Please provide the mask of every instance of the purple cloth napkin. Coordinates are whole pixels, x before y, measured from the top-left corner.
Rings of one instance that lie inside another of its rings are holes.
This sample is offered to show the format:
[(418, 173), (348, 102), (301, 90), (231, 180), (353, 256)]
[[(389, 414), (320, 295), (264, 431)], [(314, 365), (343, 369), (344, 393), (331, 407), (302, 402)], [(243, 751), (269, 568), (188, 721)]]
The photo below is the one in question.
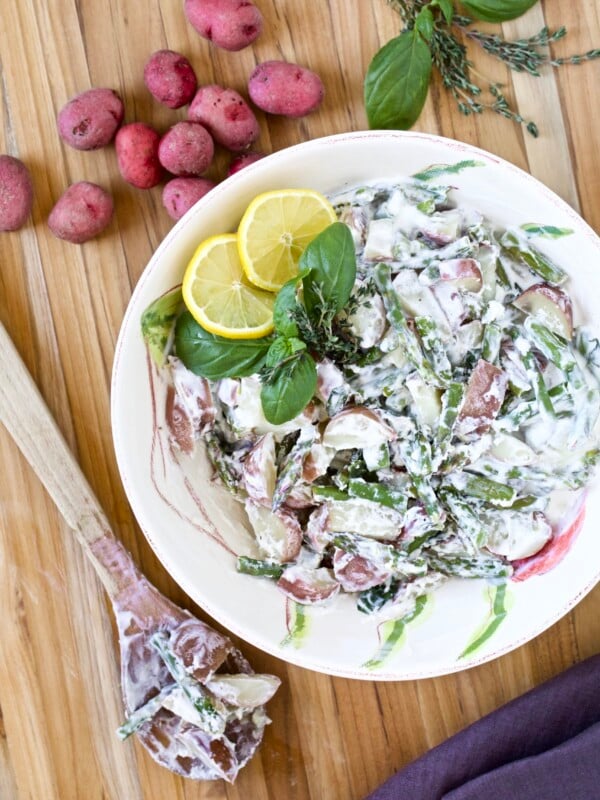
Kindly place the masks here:
[(372, 793), (366, 800), (596, 800), (600, 797), (600, 654), (572, 667), (560, 675), (498, 709), (449, 739), (403, 769)]

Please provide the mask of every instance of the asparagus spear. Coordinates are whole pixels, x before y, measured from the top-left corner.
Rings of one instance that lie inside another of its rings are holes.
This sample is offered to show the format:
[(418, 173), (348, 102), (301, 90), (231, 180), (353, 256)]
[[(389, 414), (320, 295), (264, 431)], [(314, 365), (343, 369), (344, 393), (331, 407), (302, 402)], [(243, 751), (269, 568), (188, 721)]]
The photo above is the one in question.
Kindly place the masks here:
[(273, 561), (256, 559), (245, 556), (239, 556), (237, 560), (236, 568), (238, 572), (249, 575), (277, 579), (282, 575), (285, 568), (282, 564)]
[(397, 549), (390, 545), (384, 544), (375, 540), (355, 534), (347, 533), (339, 533), (334, 536), (332, 540), (333, 545), (345, 551), (374, 561), (390, 571), (396, 576), (404, 578), (422, 576), (427, 572), (427, 565), (424, 559), (420, 557), (412, 557), (407, 553)]
[(530, 243), (525, 241), (511, 231), (506, 231), (499, 242), (505, 250), (514, 258), (527, 264), (531, 270), (545, 281), (555, 284), (561, 284), (565, 282), (568, 277), (566, 273)]
[(501, 558), (492, 556), (463, 554), (437, 554), (431, 551), (427, 556), (430, 567), (435, 570), (449, 576), (467, 578), (494, 578), (511, 576), (513, 570), (512, 566), (504, 562)]
[(442, 398), (442, 409), (436, 434), (435, 449), (441, 462), (443, 460), (449, 448), (452, 436), (453, 429), (463, 400), (465, 389), (464, 383), (456, 382), (451, 382)]
[(306, 426), (300, 430), (298, 439), (287, 456), (284, 463), (279, 472), (273, 496), (272, 505), (272, 510), (276, 511), (285, 501), (301, 476), (304, 460), (310, 450), (315, 438), (315, 430), (313, 426)]
[(138, 731), (142, 725), (154, 718), (156, 714), (160, 709), (165, 698), (171, 694), (179, 685), (175, 682), (166, 686), (156, 695), (149, 700), (143, 705), (130, 714), (126, 721), (117, 730), (117, 736), (123, 741)]
[(371, 483), (359, 478), (350, 478), (348, 482), (348, 492), (350, 496), (372, 501), (396, 510), (402, 514), (406, 512), (408, 501), (408, 494), (380, 483)]
[(175, 681), (198, 714), (197, 726), (210, 734), (219, 736), (223, 734), (225, 730), (227, 711), (221, 702), (212, 697), (204, 687), (188, 673), (183, 663), (170, 648), (167, 636), (162, 633), (156, 633), (150, 639), (151, 643), (162, 659)]
[(382, 262), (375, 267), (374, 274), (375, 283), (383, 299), (389, 321), (392, 327), (397, 331), (404, 346), (409, 360), (424, 380), (438, 386), (442, 384), (436, 375), (431, 365), (423, 353), (418, 339), (414, 332), (408, 327), (406, 317), (391, 281), (391, 271), (389, 265)]

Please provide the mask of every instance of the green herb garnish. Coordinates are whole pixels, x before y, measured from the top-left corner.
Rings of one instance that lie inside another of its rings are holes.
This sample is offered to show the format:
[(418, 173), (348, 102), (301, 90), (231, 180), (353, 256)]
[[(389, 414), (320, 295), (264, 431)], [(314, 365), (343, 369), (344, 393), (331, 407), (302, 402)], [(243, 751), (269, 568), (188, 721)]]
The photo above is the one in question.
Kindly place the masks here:
[(433, 69), (437, 70), (446, 89), (452, 93), (460, 112), (466, 115), (490, 110), (526, 127), (531, 136), (538, 137), (538, 129), (534, 122), (526, 120), (507, 100), (500, 84), (490, 81), (483, 87), (473, 79), (474, 70), (465, 45), (466, 40), (476, 42), (490, 55), (505, 63), (512, 70), (538, 76), (544, 65), (557, 67), (566, 64), (577, 64), (600, 57), (600, 49), (593, 49), (585, 53), (554, 59), (547, 50), (548, 46), (565, 36), (565, 26), (551, 32), (545, 25), (536, 35), (508, 42), (498, 34), (481, 31), (472, 26), (476, 20), (497, 24), (519, 17), (534, 5), (538, 0), (462, 0), (461, 7), (469, 16), (457, 13), (457, 5), (451, 0), (387, 0), (403, 20), (405, 27), (401, 34), (387, 43), (374, 55), (365, 77), (364, 88), (367, 116), (371, 128), (409, 129), (418, 118), (425, 102)]

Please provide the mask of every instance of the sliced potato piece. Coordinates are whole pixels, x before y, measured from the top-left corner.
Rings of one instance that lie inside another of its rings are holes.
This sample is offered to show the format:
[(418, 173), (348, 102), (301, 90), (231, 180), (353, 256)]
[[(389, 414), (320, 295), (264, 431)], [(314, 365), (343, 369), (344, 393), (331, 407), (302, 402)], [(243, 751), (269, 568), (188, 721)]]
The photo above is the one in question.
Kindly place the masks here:
[(436, 427), (440, 417), (442, 405), (441, 406), (440, 392), (437, 388), (428, 384), (419, 376), (415, 374), (406, 380), (406, 385), (410, 393), (414, 403), (418, 420), (422, 425), (426, 425), (432, 429)]
[[(531, 513), (504, 512), (500, 515), (489, 514), (490, 519), (489, 530), (486, 546), (491, 552), (504, 556), (510, 561), (527, 557), (537, 553), (552, 536), (552, 529), (544, 514), (538, 511)], [(492, 523), (497, 515), (497, 524)]]
[(302, 529), (295, 515), (280, 508), (275, 512), (248, 499), (245, 504), (246, 511), (255, 534), (257, 542), (261, 550), (267, 557), (282, 563), (293, 561), (297, 556), (300, 550), (302, 542)]
[(477, 292), (481, 290), (483, 284), (482, 273), (479, 264), (475, 259), (469, 258), (458, 258), (440, 262), (439, 266), (440, 276), (441, 280), (448, 283), (458, 289), (471, 292)]
[(531, 464), (536, 460), (537, 456), (533, 449), (528, 446), (525, 442), (515, 436), (504, 433), (499, 433), (494, 438), (493, 444), (489, 452), (493, 457), (516, 466), (522, 466)]
[(459, 435), (467, 435), (471, 433), (483, 433), (488, 430), (499, 411), (504, 399), (507, 383), (507, 377), (503, 370), (480, 358), (471, 374), (468, 382), (464, 400), (459, 415), (457, 429)]
[(403, 516), (396, 510), (372, 501), (359, 498), (353, 498), (346, 500), (327, 500), (328, 514), (327, 526), (329, 531), (336, 532), (348, 532), (357, 533), (375, 539), (385, 541), (392, 541), (398, 538), (402, 530)]
[(273, 497), (276, 481), (277, 473), (275, 461), (275, 440), (272, 433), (267, 433), (260, 438), (246, 457), (242, 467), (242, 478), (245, 490), (252, 501), (270, 507)]
[(333, 417), (326, 426), (322, 439), (323, 445), (339, 450), (365, 447), (366, 442), (371, 447), (395, 440), (396, 435), (393, 429), (379, 417), (377, 413), (366, 407), (358, 406), (350, 409), (346, 409)]
[(346, 551), (336, 548), (334, 552), (333, 563), (334, 575), (346, 592), (358, 592), (382, 584), (390, 577), (391, 573), (363, 556), (351, 554)]
[(289, 597), (299, 603), (308, 605), (319, 604), (336, 596), (340, 589), (340, 585), (332, 576), (329, 570), (325, 568), (312, 569), (296, 565), (287, 568), (277, 582), (277, 586)]
[(513, 302), (515, 306), (526, 313), (538, 318), (540, 322), (565, 339), (570, 340), (573, 333), (573, 320), (572, 303), (570, 297), (562, 288), (546, 283), (539, 283), (530, 287), (517, 297)]
[(237, 674), (231, 675), (218, 673), (204, 685), (216, 697), (227, 704), (244, 709), (253, 709), (263, 705), (271, 699), (281, 684), (279, 678), (266, 674)]

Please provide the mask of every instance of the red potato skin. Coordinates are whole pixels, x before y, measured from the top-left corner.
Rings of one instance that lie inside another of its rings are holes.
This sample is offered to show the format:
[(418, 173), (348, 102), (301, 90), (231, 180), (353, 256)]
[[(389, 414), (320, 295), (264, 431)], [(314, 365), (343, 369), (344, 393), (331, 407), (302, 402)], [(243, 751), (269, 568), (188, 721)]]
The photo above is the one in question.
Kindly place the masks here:
[(228, 168), (227, 175), (228, 177), (238, 172), (253, 163), (265, 157), (265, 154), (257, 152), (247, 152), (235, 156), (231, 161)]
[(480, 359), (471, 373), (458, 419), (460, 434), (474, 433), (483, 433), (489, 429), (503, 402), (507, 384), (507, 377), (503, 370), (484, 360)]
[(314, 111), (320, 104), (324, 96), (324, 88), (320, 78), (317, 74), (294, 63), (273, 60), (259, 64), (249, 78), (248, 89), (251, 100), (258, 107), (267, 113), (292, 117), (301, 117)]
[(216, 186), (216, 183), (208, 179), (193, 177), (178, 177), (169, 181), (165, 186), (162, 193), (162, 199), (163, 205), (170, 217), (175, 220), (180, 219), (195, 203)]
[(197, 79), (192, 66), (187, 58), (181, 54), (174, 51), (165, 49), (156, 52), (151, 55), (144, 68), (144, 83), (155, 99), (169, 108), (176, 109), (188, 104), (192, 100), (197, 88)]
[(29, 171), (25, 165), (18, 159), (8, 155), (0, 155), (0, 231), (15, 231), (22, 227), (31, 213), (33, 202), (33, 187)]
[(158, 156), (158, 151), (160, 136), (154, 129), (144, 123), (134, 122), (124, 126), (118, 131), (115, 142), (118, 165), (121, 175), (126, 181), (137, 188), (148, 189), (158, 184), (162, 178), (163, 172)]
[(248, 0), (185, 0), (184, 11), (188, 20), (200, 35), (207, 39), (220, 48), (231, 51), (238, 51), (250, 45), (261, 33), (263, 24), (262, 15), (256, 6)]
[(183, 121), (176, 124), (161, 138), (158, 149), (158, 158), (163, 167), (176, 176), (199, 176), (210, 166), (214, 153), (214, 146), (213, 141), (206, 128), (196, 122)]
[(455, 284), (457, 287), (476, 292), (480, 290), (482, 285), (482, 274), (478, 264), (474, 259), (468, 258), (463, 258), (440, 262), (440, 280)]
[(95, 88), (79, 94), (70, 100), (60, 111), (57, 119), (59, 134), (65, 143), (78, 150), (94, 150), (108, 145), (113, 139), (123, 120), (124, 114), (123, 102), (116, 92), (107, 88)]
[(539, 283), (531, 286), (527, 289), (513, 301), (513, 304), (522, 310), (528, 312), (530, 308), (530, 302), (536, 295), (544, 297), (557, 306), (564, 316), (565, 328), (565, 333), (571, 338), (573, 331), (573, 317), (572, 302), (568, 294), (560, 287), (545, 283)]
[(511, 562), (514, 570), (511, 580), (518, 582), (526, 580), (536, 575), (544, 574), (552, 569), (563, 560), (583, 527), (586, 509), (583, 503), (574, 520), (561, 531), (553, 535), (541, 550), (529, 557)]
[(233, 89), (228, 89), (214, 84), (201, 87), (197, 92), (188, 111), (188, 118), (193, 121), (204, 125), (217, 143), (234, 152), (244, 151), (254, 143), (260, 134), (260, 129), (254, 113), (241, 95)]
[(79, 182), (70, 186), (64, 193), (55, 205), (48, 218), (48, 224), (53, 234), (59, 238), (77, 244), (85, 242), (101, 233), (109, 225), (113, 212), (113, 205), (112, 196), (101, 187), (95, 184), (87, 182)]

